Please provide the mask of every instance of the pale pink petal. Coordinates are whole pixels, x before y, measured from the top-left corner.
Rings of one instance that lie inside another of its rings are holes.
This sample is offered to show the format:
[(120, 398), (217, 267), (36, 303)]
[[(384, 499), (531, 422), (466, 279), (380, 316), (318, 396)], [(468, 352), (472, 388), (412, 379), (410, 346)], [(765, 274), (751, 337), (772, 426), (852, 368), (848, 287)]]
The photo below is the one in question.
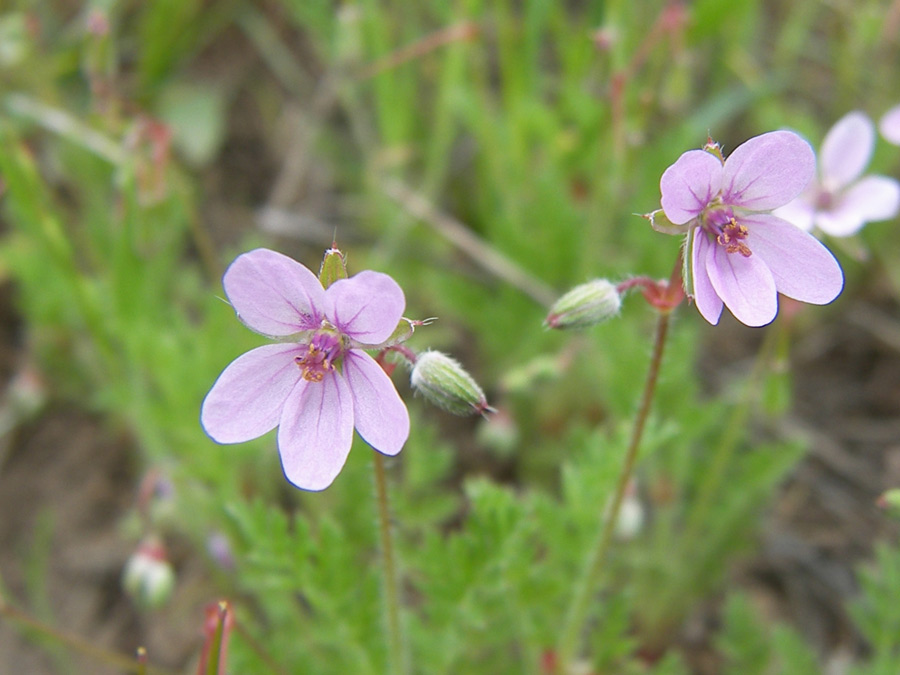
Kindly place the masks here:
[(693, 298), (699, 312), (710, 324), (717, 325), (723, 309), (723, 303), (711, 284), (706, 268), (707, 257), (712, 254), (712, 248), (716, 245), (710, 242), (707, 234), (699, 230), (695, 233), (692, 249)]
[(388, 339), (396, 328), (405, 308), (405, 298), (402, 290), (396, 282), (388, 275), (372, 271), (363, 271), (347, 279), (338, 280), (327, 289), (325, 296), (325, 313), (329, 320), (344, 334), (363, 344), (378, 344)]
[(882, 136), (889, 142), (895, 145), (900, 145), (900, 104), (888, 110), (880, 121), (879, 126)]
[(408, 411), (390, 378), (371, 356), (360, 350), (351, 350), (345, 355), (343, 373), (350, 387), (353, 399), (354, 423), (358, 433), (373, 448), (386, 455), (396, 455), (401, 450), (409, 435), (410, 423)]
[(661, 205), (666, 216), (672, 223), (680, 226), (698, 215), (719, 192), (721, 185), (722, 165), (720, 160), (708, 152), (701, 150), (693, 150), (684, 153), (664, 172), (660, 181), (661, 197)]
[(772, 211), (772, 214), (787, 221), (803, 230), (809, 232), (814, 228), (815, 209), (808, 196), (804, 193), (789, 203)]
[(865, 223), (890, 219), (896, 216), (900, 207), (900, 184), (894, 179), (881, 176), (867, 176), (850, 187), (841, 195), (832, 209), (817, 215), (816, 224), (825, 233), (838, 237), (849, 236), (856, 233)]
[(823, 186), (830, 191), (839, 190), (861, 176), (869, 162), (874, 148), (875, 136), (874, 126), (868, 116), (861, 112), (855, 110), (842, 118), (827, 132), (819, 154), (819, 173)]
[(302, 346), (295, 344), (272, 344), (253, 349), (234, 360), (221, 374), (204, 400), (201, 410), (201, 424), (208, 435), (218, 443), (239, 443), (261, 436), (275, 427), (279, 421), (283, 405), (301, 376), (301, 372), (294, 361), (294, 357), (302, 353)]
[(747, 244), (752, 252), (752, 257), (762, 259), (770, 271), (779, 292), (794, 299), (814, 304), (826, 304), (834, 300), (840, 293), (843, 287), (843, 273), (837, 261), (828, 249), (813, 236), (774, 216), (765, 214), (744, 217), (740, 222), (748, 228)]
[(318, 491), (327, 488), (341, 471), (352, 446), (353, 434), (353, 404), (349, 386), (341, 375), (332, 370), (321, 382), (308, 382), (304, 380), (295, 388), (284, 404), (278, 432), (278, 447), (285, 476), (294, 485), (305, 490)]
[(809, 144), (795, 133), (787, 131), (774, 131), (750, 139), (741, 145), (726, 159), (722, 184), (723, 200), (725, 204), (744, 208), (755, 211), (766, 211), (785, 205), (801, 193), (815, 175), (815, 155)]
[(223, 282), (227, 296), (242, 322), (256, 332), (269, 336), (284, 336), (319, 327), (321, 321), (324, 290), (315, 275), (303, 265), (284, 255), (268, 249), (256, 249), (237, 257), (225, 272)]
[[(713, 244), (711, 253), (707, 258), (707, 272), (712, 285), (718, 295), (736, 318), (747, 326), (760, 326), (768, 324), (774, 319), (777, 312), (777, 296), (775, 282), (766, 264), (760, 256), (754, 255), (746, 257), (738, 253), (728, 253), (723, 246)], [(801, 230), (794, 228), (795, 231), (802, 234)]]

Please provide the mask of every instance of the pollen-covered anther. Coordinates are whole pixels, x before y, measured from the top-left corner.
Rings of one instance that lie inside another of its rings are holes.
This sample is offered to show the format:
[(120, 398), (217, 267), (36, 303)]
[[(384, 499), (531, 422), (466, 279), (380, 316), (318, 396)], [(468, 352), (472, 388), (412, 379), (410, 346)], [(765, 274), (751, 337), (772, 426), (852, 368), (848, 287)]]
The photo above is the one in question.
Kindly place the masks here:
[(739, 253), (745, 257), (751, 256), (752, 252), (743, 240), (747, 237), (748, 233), (746, 226), (738, 224), (732, 216), (727, 224), (723, 226), (721, 231), (717, 237), (717, 242), (721, 245), (725, 247), (727, 253)]
[(327, 333), (319, 333), (314, 336), (308, 347), (306, 354), (293, 359), (301, 370), (303, 379), (310, 382), (321, 382), (327, 372), (334, 370), (334, 360), (340, 349), (340, 342), (334, 335)]

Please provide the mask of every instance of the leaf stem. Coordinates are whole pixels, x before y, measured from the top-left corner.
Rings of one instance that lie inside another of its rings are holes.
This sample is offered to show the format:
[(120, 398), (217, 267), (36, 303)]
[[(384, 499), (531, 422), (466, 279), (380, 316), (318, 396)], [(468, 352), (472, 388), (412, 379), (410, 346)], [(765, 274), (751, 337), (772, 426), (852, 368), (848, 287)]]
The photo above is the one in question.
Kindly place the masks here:
[(579, 647), (579, 641), (587, 619), (590, 602), (598, 584), (626, 490), (633, 473), (643, 434), (655, 391), (668, 332), (670, 311), (659, 311), (654, 347), (638, 411), (636, 415), (623, 467), (616, 486), (612, 501), (602, 519), (600, 532), (587, 556), (583, 573), (576, 587), (569, 606), (569, 610), (557, 646), (556, 673), (560, 675), (569, 672), (569, 667)]

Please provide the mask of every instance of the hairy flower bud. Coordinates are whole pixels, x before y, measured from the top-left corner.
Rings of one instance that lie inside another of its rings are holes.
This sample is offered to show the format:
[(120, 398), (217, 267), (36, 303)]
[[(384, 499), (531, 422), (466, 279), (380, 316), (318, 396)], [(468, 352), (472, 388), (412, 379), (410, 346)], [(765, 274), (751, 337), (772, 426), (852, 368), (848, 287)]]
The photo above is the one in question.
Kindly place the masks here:
[(174, 570), (167, 559), (164, 546), (158, 539), (151, 537), (141, 542), (137, 549), (128, 560), (123, 572), (122, 583), (125, 590), (141, 608), (155, 608), (164, 604), (171, 596), (175, 582)]
[(454, 414), (460, 415), (479, 414), (492, 410), (488, 404), (481, 388), (456, 360), (438, 351), (426, 351), (418, 356), (411, 375), (411, 385), (432, 403)]
[(621, 306), (621, 296), (614, 284), (604, 279), (595, 279), (572, 289), (561, 297), (552, 307), (545, 321), (546, 326), (555, 329), (584, 328), (598, 324), (617, 315)]

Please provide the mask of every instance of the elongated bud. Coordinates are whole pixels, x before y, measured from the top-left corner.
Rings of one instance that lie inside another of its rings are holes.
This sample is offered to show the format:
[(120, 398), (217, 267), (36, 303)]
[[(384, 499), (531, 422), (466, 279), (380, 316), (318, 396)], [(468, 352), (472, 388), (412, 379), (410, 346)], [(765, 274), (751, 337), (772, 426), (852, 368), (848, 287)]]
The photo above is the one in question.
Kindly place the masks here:
[(138, 606), (145, 608), (155, 608), (164, 604), (170, 597), (174, 588), (175, 580), (174, 570), (168, 561), (165, 549), (161, 541), (154, 537), (147, 537), (138, 547), (127, 562), (123, 572), (122, 583), (125, 590), (134, 600)]
[(456, 360), (440, 352), (431, 350), (418, 355), (411, 376), (411, 385), (432, 403), (456, 415), (479, 414), (493, 410), (487, 403), (486, 398), (481, 388)]
[(621, 306), (621, 297), (614, 284), (604, 279), (597, 279), (573, 288), (559, 299), (552, 307), (545, 321), (545, 325), (554, 329), (584, 328), (598, 324), (617, 315)]

